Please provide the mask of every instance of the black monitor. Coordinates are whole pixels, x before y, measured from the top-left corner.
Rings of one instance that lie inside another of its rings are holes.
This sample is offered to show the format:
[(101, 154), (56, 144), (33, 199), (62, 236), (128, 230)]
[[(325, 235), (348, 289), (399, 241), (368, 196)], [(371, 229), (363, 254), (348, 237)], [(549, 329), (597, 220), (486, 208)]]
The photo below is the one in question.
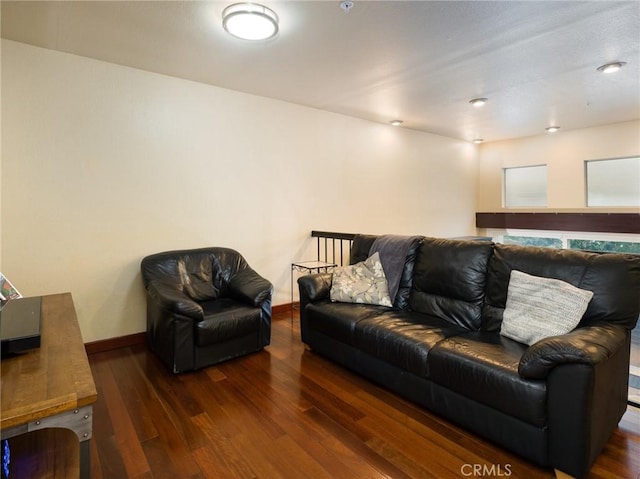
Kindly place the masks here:
[(5, 357), (40, 347), (41, 341), (41, 296), (15, 299), (7, 301), (0, 311), (0, 338), (1, 342), (0, 346), (1, 356)]

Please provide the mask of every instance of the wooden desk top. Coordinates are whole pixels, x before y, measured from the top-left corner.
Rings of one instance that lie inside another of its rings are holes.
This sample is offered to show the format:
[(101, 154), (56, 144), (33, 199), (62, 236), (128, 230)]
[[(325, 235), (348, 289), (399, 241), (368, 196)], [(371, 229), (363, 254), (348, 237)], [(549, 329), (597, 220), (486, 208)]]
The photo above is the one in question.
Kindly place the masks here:
[(41, 347), (18, 356), (3, 359), (0, 364), (0, 425), (2, 430), (56, 414), (94, 403), (97, 399), (97, 392), (86, 354), (72, 298), (71, 292), (46, 296), (42, 297), (42, 316)]

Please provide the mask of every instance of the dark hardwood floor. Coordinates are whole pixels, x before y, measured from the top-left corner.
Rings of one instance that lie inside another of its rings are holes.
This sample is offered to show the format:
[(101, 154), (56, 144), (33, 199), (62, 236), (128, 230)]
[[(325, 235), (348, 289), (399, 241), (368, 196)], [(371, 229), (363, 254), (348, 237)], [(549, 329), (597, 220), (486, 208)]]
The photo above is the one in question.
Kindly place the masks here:
[[(365, 380), (305, 349), (301, 342), (296, 320), (292, 330), (288, 313), (278, 315), (273, 322), (272, 344), (262, 352), (193, 373), (173, 376), (143, 344), (89, 355), (99, 395), (94, 411), (94, 433), (92, 443), (92, 478), (332, 478), (430, 478), (501, 477), (533, 479), (554, 477), (553, 471), (538, 468)], [(630, 408), (588, 477), (637, 479), (640, 475), (640, 411)]]

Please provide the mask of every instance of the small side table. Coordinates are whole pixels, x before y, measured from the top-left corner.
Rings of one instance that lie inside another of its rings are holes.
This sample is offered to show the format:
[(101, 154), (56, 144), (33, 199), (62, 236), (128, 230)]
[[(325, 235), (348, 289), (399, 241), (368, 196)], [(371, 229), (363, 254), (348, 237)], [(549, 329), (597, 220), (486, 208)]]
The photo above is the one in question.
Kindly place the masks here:
[(294, 296), (294, 270), (305, 274), (319, 273), (322, 272), (328, 272), (339, 265), (338, 264), (321, 261), (303, 261), (301, 262), (293, 262), (291, 265), (291, 324), (293, 324)]

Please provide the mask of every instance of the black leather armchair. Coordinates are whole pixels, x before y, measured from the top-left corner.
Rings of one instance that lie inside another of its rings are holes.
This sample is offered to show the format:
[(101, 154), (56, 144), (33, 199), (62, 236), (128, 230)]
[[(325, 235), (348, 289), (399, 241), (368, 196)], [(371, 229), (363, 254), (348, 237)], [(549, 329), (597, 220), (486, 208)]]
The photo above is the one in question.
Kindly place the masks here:
[(271, 319), (272, 284), (253, 270), (238, 252), (228, 248), (211, 247), (191, 250), (170, 251), (147, 256), (142, 260), (141, 270), (147, 298), (147, 341), (151, 349), (176, 373), (198, 369), (259, 350), (270, 343)]

